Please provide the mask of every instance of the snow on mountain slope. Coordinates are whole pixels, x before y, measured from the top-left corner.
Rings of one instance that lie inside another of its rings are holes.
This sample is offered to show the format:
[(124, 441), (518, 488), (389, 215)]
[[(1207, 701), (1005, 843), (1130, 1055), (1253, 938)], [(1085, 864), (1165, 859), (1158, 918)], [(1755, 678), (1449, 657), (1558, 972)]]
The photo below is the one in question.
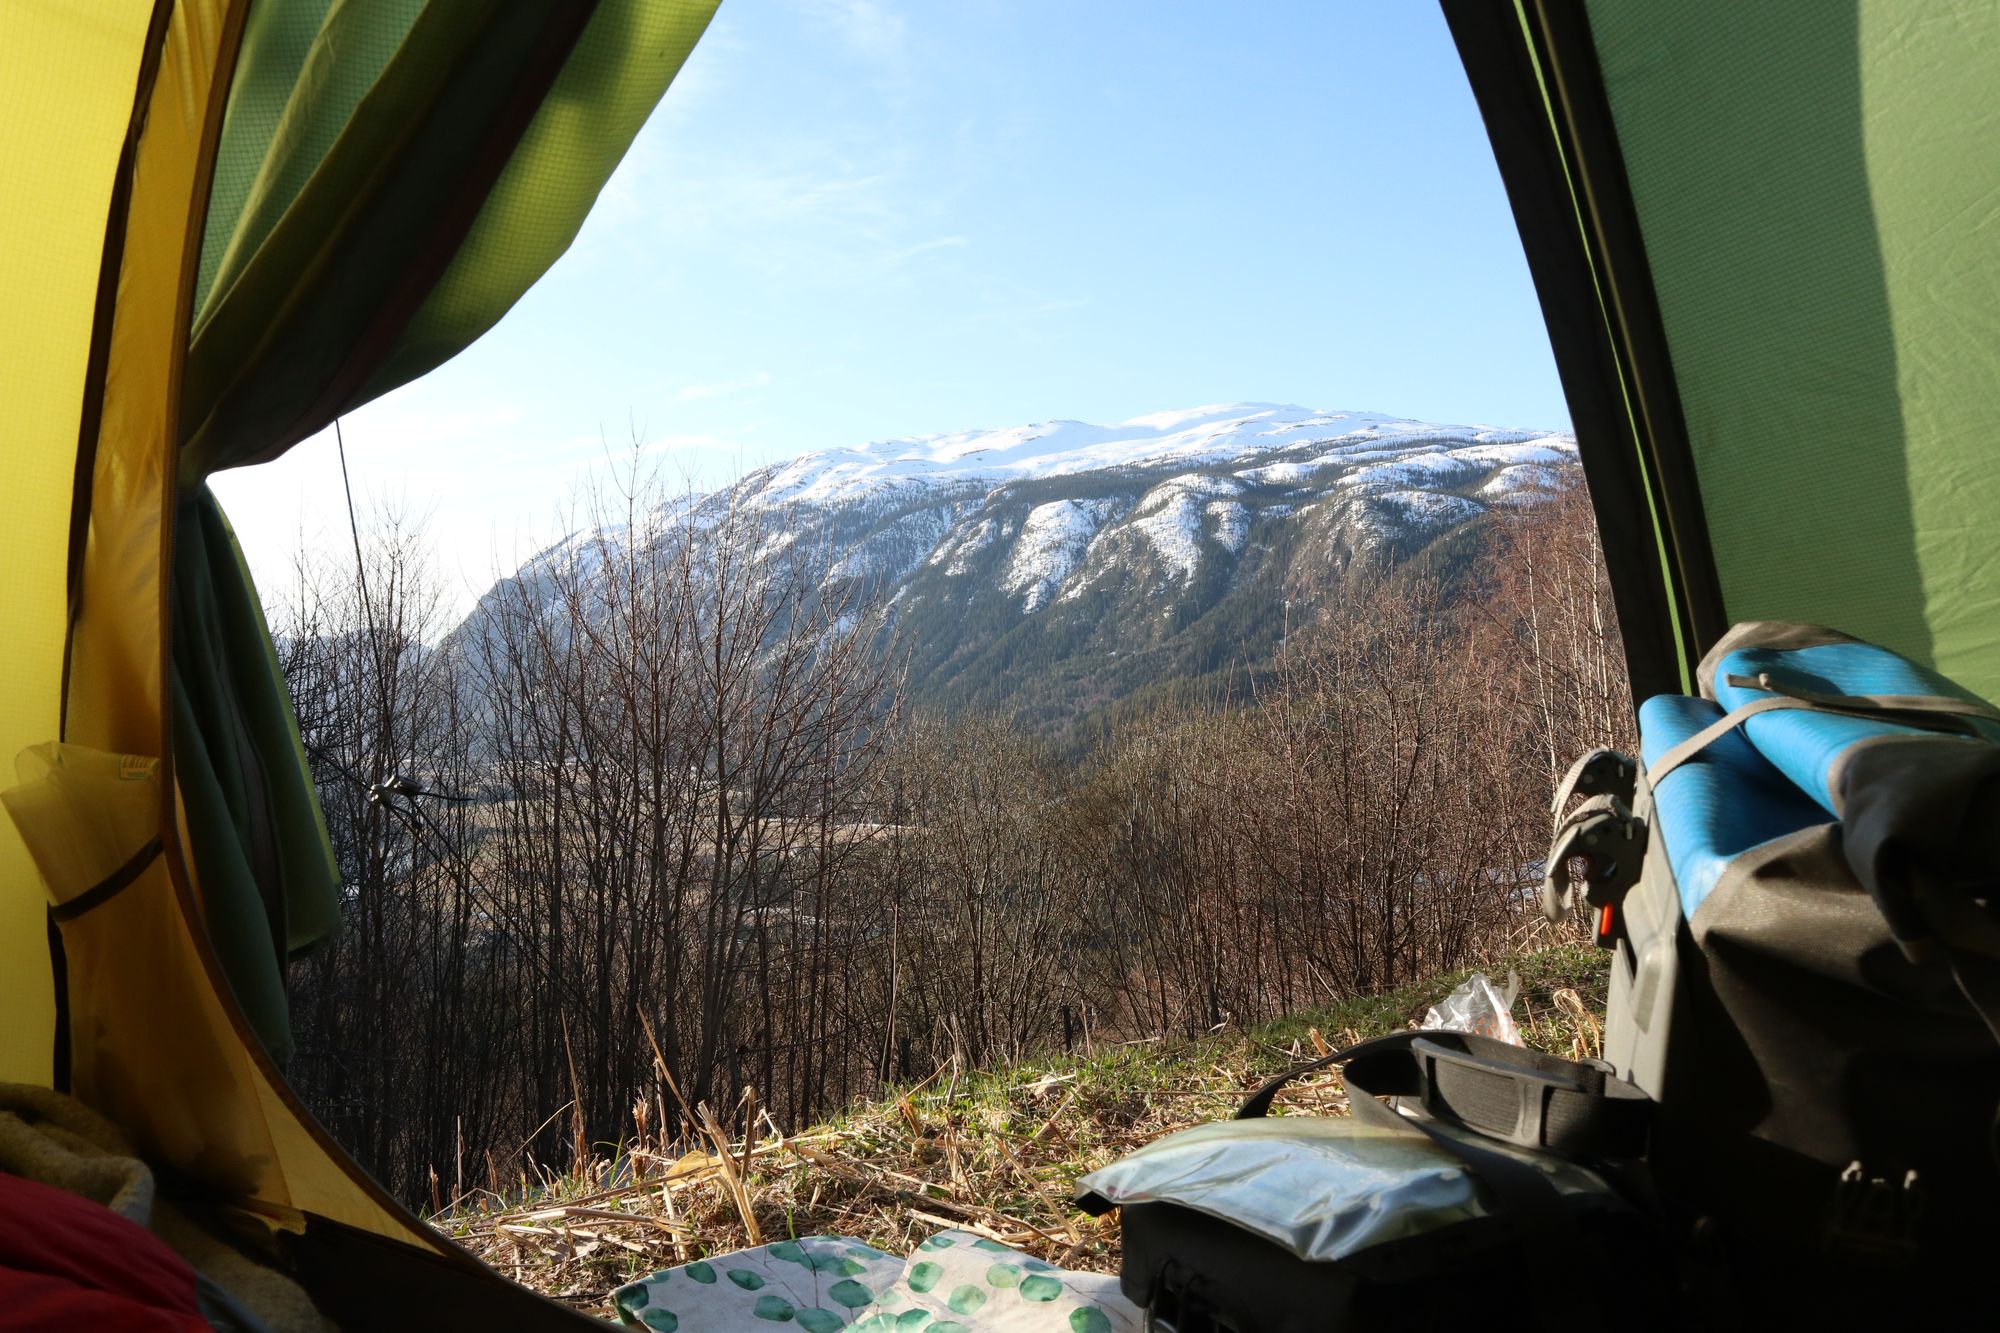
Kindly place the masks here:
[(765, 507), (851, 503), (917, 488), (988, 489), (1006, 483), (1144, 466), (1213, 466), (1308, 446), (1316, 456), (1332, 445), (1381, 451), (1379, 457), (1393, 457), (1400, 441), (1454, 439), (1471, 444), (1505, 445), (1547, 436), (1542, 432), (1442, 426), (1367, 412), (1317, 412), (1293, 406), (1241, 402), (1145, 415), (1108, 427), (1063, 420), (992, 430), (912, 437), (811, 454), (755, 472), (738, 487), (746, 499)]
[(1245, 490), (1243, 483), (1230, 477), (1187, 474), (1172, 478), (1149, 491), (1141, 501), (1131, 526), (1145, 537), (1163, 562), (1184, 580), (1193, 577), (1202, 557), (1204, 501), (1216, 496), (1233, 496)]
[(1491, 465), (1458, 458), (1446, 452), (1425, 452), (1358, 468), (1341, 476), (1338, 484), (1345, 488), (1383, 490), (1412, 487), (1450, 488), (1491, 471)]
[(1451, 527), (1477, 516), (1483, 507), (1471, 499), (1455, 495), (1406, 489), (1384, 491), (1366, 496), (1359, 521), (1365, 533), (1365, 544), (1370, 550), (1393, 541), (1434, 536)]
[(1090, 543), (1104, 522), (1122, 508), (1117, 500), (1083, 500), (1065, 499), (1036, 506), (1027, 516), (1000, 587), (1010, 593), (1024, 593), (1022, 611), (1033, 612), (1063, 583), (1082, 560)]
[[(1027, 692), (1041, 698), (1039, 717), (1057, 721), (1177, 674), (1200, 674), (1270, 649), (1297, 597), (1334, 596), (1351, 568), (1386, 569), (1494, 513), (1532, 504), (1579, 477), (1574, 439), (1564, 434), (1242, 402), (1147, 414), (1107, 427), (1071, 420), (892, 440), (801, 456), (751, 473), (723, 492), (684, 498), (658, 516), (668, 529), (688, 534), (743, 533), (755, 540), (755, 558), (789, 566), (834, 596), (874, 603), (908, 659), (913, 697), (1011, 707)], [(565, 560), (596, 561), (624, 539), (580, 533), (528, 564), (516, 578), (530, 587)]]
[(941, 544), (927, 557), (925, 563), (934, 566), (944, 563), (946, 574), (963, 575), (969, 572), (969, 560), (1002, 535), (1002, 525), (991, 517), (983, 519), (959, 539)]
[(1558, 464), (1574, 462), (1576, 457), (1574, 440), (1566, 436), (1551, 436), (1543, 438), (1509, 443), (1486, 443), (1448, 451), (1452, 458), (1490, 466), (1507, 466), (1519, 464)]
[(1204, 515), (1216, 522), (1212, 535), (1214, 540), (1233, 556), (1241, 555), (1247, 542), (1249, 513), (1245, 506), (1233, 500), (1215, 500), (1204, 506)]
[(1573, 460), (1569, 463), (1549, 462), (1531, 462), (1509, 465), (1494, 473), (1477, 491), (1477, 495), (1490, 503), (1516, 504), (1532, 500), (1535, 496), (1564, 484), (1566, 480), (1574, 475), (1575, 466)]

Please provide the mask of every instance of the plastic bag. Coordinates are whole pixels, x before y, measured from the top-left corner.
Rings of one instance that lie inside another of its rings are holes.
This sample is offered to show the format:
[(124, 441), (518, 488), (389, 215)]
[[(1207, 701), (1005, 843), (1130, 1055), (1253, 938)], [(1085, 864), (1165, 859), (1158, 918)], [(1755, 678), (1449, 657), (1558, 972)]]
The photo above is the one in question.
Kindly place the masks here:
[(1508, 992), (1504, 997), (1484, 973), (1475, 973), (1438, 1005), (1428, 1010), (1420, 1026), (1424, 1030), (1443, 1030), (1471, 1033), (1519, 1046), (1524, 1044), (1518, 1028), (1511, 1016), (1511, 1007), (1519, 979), (1510, 973)]
[[(1077, 1181), (1079, 1205), (1096, 1215), (1113, 1205), (1174, 1204), (1219, 1218), (1309, 1261), (1335, 1261), (1373, 1247), (1493, 1214), (1496, 1202), (1459, 1158), (1421, 1135), (1344, 1116), (1289, 1116), (1213, 1122), (1168, 1135)], [(1560, 1194), (1601, 1193), (1607, 1189), (1599, 1176), (1554, 1154), (1528, 1154), (1497, 1143), (1485, 1146), (1544, 1172)]]

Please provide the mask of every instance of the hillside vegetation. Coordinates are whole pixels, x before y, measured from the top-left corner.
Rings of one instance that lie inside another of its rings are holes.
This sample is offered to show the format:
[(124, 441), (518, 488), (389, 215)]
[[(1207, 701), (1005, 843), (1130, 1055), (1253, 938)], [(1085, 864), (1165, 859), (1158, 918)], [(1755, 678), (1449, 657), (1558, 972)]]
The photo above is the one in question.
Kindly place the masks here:
[[(1172, 1130), (1226, 1117), (1262, 1080), (1330, 1048), (1409, 1027), (1471, 973), (1469, 969), (1425, 978), (1392, 991), (1322, 1006), (1246, 1030), (1230, 1027), (1193, 1038), (1077, 1042), (1074, 1049), (986, 1069), (967, 1069), (949, 1060), (910, 1087), (896, 1087), (797, 1133), (781, 1133), (753, 1098), (675, 1141), (656, 1133), (674, 1088), (661, 1079), (636, 1106), (630, 1132), (617, 1144), (574, 1143), (560, 1167), (531, 1166), (509, 1180), (437, 1181), (434, 1225), (507, 1274), (591, 1312), (606, 1314), (610, 1288), (647, 1272), (759, 1243), (818, 1234), (848, 1235), (898, 1254), (943, 1227), (966, 1228), (1074, 1269), (1116, 1272), (1120, 1250), (1116, 1218), (1091, 1219), (1071, 1206), (1075, 1179)], [(1510, 967), (1521, 982), (1514, 1014), (1529, 1045), (1576, 1059), (1598, 1054), (1608, 954), (1569, 944), (1496, 961), (1486, 969), (1503, 988)], [(1336, 1074), (1304, 1079), (1281, 1097), (1278, 1113), (1344, 1114), (1347, 1097)]]
[[(497, 1180), (624, 1134), (658, 1067), (683, 1096), (654, 1101), (652, 1132), (679, 1141), (750, 1096), (786, 1134), (935, 1069), (1015, 1065), (1048, 1051), (1252, 1028), (1317, 1005), (1384, 992), (1546, 939), (1537, 894), (1552, 784), (1583, 750), (1630, 741), (1625, 676), (1586, 500), (1557, 476), (1534, 504), (1495, 506), (1378, 569), (1342, 563), (1328, 546), (1293, 547), (1286, 576), (1320, 595), (1293, 607), (1266, 662), (1238, 691), (1208, 691), (1201, 676), (1156, 675), (1070, 747), (1007, 712), (941, 712), (912, 701), (920, 665), (885, 648), (878, 605), (833, 563), (798, 556), (778, 513), (738, 504), (697, 521), (643, 485), (600, 498), (621, 520), (487, 603), (477, 633), (448, 634), (421, 531), (387, 528), (368, 545), (366, 570), (309, 564), (271, 619), (344, 884), (341, 931), (290, 971), (291, 1082), (326, 1127), (402, 1199), (431, 1202), (433, 1177)], [(1426, 506), (1367, 486), (1477, 479), (1536, 441), (1475, 441), (1440, 451), (1433, 427), (1379, 421), (1343, 445), (1298, 422), (1295, 456), (1237, 468), (1264, 477), (1360, 477), (1336, 505)], [(1243, 462), (1241, 435), (1153, 423), (1192, 453), (1170, 461), (1181, 469)], [(868, 455), (858, 477), (906, 484), (911, 463)], [(1193, 573), (1224, 568), (1225, 543), (1193, 544)], [(821, 469), (798, 480), (857, 482), (857, 474)], [(1127, 524), (1177, 514), (1172, 497)], [(1147, 527), (1113, 543), (1155, 549)], [(1069, 580), (1093, 577), (1089, 542)]]

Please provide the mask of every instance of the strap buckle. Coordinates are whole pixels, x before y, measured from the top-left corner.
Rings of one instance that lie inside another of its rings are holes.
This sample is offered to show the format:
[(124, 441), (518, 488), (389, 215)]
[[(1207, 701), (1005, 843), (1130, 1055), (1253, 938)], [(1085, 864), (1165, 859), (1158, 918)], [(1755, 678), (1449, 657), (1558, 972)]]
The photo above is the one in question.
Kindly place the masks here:
[(1556, 788), (1551, 805), (1551, 816), (1558, 819), (1574, 796), (1613, 795), (1629, 804), (1635, 799), (1638, 765), (1633, 757), (1615, 749), (1600, 747), (1585, 754), (1575, 762)]
[(1639, 880), (1649, 835), (1647, 823), (1636, 816), (1618, 795), (1598, 794), (1576, 808), (1558, 824), (1545, 862), (1542, 900), (1545, 917), (1553, 923), (1561, 923), (1573, 909), (1575, 894), (1571, 871), (1572, 862), (1581, 861), (1584, 866), (1582, 898), (1593, 910), (1616, 907)]

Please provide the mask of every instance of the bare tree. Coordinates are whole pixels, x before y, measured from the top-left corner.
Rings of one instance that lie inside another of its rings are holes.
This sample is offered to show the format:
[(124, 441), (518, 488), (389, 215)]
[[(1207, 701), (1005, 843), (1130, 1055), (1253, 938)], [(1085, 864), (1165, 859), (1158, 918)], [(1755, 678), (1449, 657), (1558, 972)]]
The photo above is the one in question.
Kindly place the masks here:
[[(297, 1085), (332, 1128), (405, 1197), (425, 1198), (431, 1169), (531, 1155), (546, 1161), (620, 1136), (635, 1100), (655, 1093), (656, 1058), (691, 1104), (732, 1105), (745, 1091), (793, 1126), (943, 1061), (997, 1062), (1098, 1029), (1193, 1034), (1399, 985), (1497, 953), (1531, 934), (1550, 783), (1583, 747), (1630, 741), (1632, 723), (1595, 533), (1579, 488), (1499, 520), (1483, 570), (1449, 582), (1420, 564), (1347, 572), (1338, 601), (1289, 633), (1247, 697), (1210, 704), (1167, 703), (1126, 719), (1085, 764), (1067, 763), (998, 718), (906, 717), (876, 618), (827, 552), (795, 550), (778, 515), (668, 490), (636, 469), (590, 496), (575, 535), (494, 588), (465, 626), (447, 627), (416, 523), (380, 521), (362, 567), (306, 560), (273, 622), (344, 881), (342, 934), (293, 970)], [(686, 1133), (678, 1101), (657, 1101), (658, 1130)]]

